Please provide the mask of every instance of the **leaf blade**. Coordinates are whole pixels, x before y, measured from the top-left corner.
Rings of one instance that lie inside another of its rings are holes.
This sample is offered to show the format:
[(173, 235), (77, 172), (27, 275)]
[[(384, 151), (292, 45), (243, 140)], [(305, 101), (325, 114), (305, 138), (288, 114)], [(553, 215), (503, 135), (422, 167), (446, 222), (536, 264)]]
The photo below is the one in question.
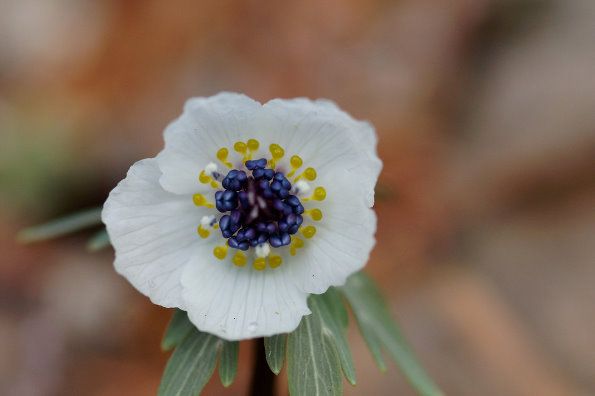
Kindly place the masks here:
[(161, 344), (162, 351), (167, 351), (172, 349), (181, 343), (184, 339), (195, 327), (190, 321), (185, 311), (177, 309), (174, 312), (162, 339)]
[(165, 369), (158, 392), (158, 396), (169, 396), (196, 395), (200, 393), (213, 374), (217, 361), (218, 350), (221, 340), (212, 335), (193, 329), (191, 333), (186, 337), (176, 349), (170, 358)]
[(101, 214), (102, 208), (92, 208), (73, 214), (36, 226), (31, 227), (23, 230), (18, 234), (17, 239), (23, 243), (30, 243), (42, 241), (55, 238), (62, 236), (97, 225), (101, 223)]
[(356, 384), (355, 370), (351, 353), (346, 336), (347, 313), (340, 296), (334, 288), (330, 288), (324, 295), (314, 295), (310, 297), (310, 303), (313, 314), (319, 316), (321, 320), (322, 329), (331, 339), (338, 355), (343, 373), (346, 378), (352, 385)]
[(399, 329), (391, 316), (383, 296), (374, 282), (363, 271), (351, 276), (341, 290), (348, 301), (357, 320), (361, 333), (380, 367), (385, 367), (381, 355), (381, 348), (385, 348), (398, 365), (409, 382), (420, 395), (427, 396), (439, 396), (443, 394), (430, 378), (416, 358), (412, 350), (406, 342)]
[(318, 315), (312, 314), (304, 317), (296, 330), (288, 335), (287, 344), (287, 355), (289, 392), (291, 396), (338, 396), (342, 394), (341, 364), (336, 349), (332, 344), (331, 338), (323, 334), (322, 323)]
[(273, 336), (264, 338), (264, 343), (266, 360), (272, 372), (278, 375), (283, 367), (286, 347), (287, 335), (285, 334), (281, 334)]
[(111, 245), (108, 233), (105, 229), (103, 229), (92, 236), (90, 240), (88, 241), (86, 246), (88, 250), (92, 252), (96, 252), (105, 248)]
[(221, 354), (219, 363), (219, 367), (218, 371), (221, 382), (224, 387), (228, 387), (234, 382), (237, 372), (239, 349), (239, 342), (222, 341)]

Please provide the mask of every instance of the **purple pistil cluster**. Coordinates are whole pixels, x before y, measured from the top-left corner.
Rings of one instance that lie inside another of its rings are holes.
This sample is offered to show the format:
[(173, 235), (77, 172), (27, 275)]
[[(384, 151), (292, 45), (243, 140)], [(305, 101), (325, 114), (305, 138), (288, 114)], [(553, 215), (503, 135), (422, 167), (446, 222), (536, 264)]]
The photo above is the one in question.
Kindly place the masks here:
[(242, 250), (248, 250), (250, 246), (254, 247), (267, 242), (274, 248), (285, 246), (291, 244), (291, 235), (296, 233), (303, 221), (304, 208), (298, 197), (290, 193), (292, 185), (282, 173), (266, 167), (268, 161), (264, 158), (256, 160), (249, 160), (244, 163), (250, 174), (238, 169), (231, 170), (222, 181), (223, 191), (215, 192), (216, 208), (222, 213), (226, 213), (219, 219), (219, 226), (224, 238), (227, 238), (230, 247)]

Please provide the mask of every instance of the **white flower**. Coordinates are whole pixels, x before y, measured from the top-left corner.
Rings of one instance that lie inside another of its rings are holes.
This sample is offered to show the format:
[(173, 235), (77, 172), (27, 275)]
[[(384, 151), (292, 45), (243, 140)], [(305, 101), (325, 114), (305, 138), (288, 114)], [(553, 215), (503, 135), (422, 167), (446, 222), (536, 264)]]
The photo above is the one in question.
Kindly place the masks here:
[(167, 127), (164, 134), (165, 147), (156, 157), (139, 161), (131, 167), (127, 175), (109, 195), (102, 216), (116, 253), (115, 268), (154, 303), (187, 311), (190, 319), (199, 329), (230, 341), (289, 332), (296, 328), (302, 316), (309, 314), (307, 298), (310, 293), (324, 293), (329, 286), (343, 285), (348, 276), (364, 267), (375, 241), (376, 218), (372, 209), (375, 185), (381, 166), (376, 151), (376, 135), (371, 124), (354, 120), (330, 101), (301, 99), (273, 100), (263, 105), (243, 95), (223, 92), (213, 97), (188, 99), (181, 116)]

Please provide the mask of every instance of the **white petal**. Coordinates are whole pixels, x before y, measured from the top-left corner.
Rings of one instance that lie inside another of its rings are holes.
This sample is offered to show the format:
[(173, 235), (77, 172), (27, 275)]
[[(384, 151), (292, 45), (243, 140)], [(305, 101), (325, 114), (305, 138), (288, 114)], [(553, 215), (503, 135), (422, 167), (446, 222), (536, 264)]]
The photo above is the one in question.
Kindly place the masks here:
[(190, 258), (194, 247), (204, 242), (198, 237), (196, 229), (204, 213), (204, 209), (195, 207), (190, 196), (181, 196), (164, 191), (159, 184), (160, 171), (156, 159), (145, 159), (133, 165), (126, 176), (110, 194), (104, 206), (102, 216), (116, 253), (115, 268), (121, 274), (142, 293), (150, 297), (154, 303), (167, 307), (183, 307), (180, 281), (182, 270)]
[(282, 266), (274, 270), (256, 271), (248, 264), (241, 268), (233, 265), (229, 259), (221, 261), (213, 257), (211, 248), (202, 247), (193, 258), (184, 272), (182, 280), (185, 304), (190, 320), (202, 331), (208, 332), (228, 340), (238, 340), (291, 332), (297, 327), (303, 315), (310, 313), (306, 303), (308, 295), (298, 289), (289, 272)]
[[(351, 188), (337, 187), (348, 185), (348, 182), (330, 184), (327, 189), (327, 200), (312, 205), (321, 209), (323, 213), (323, 219), (318, 222), (311, 222), (318, 230), (312, 239), (306, 239), (304, 248), (300, 249), (289, 265), (293, 277), (304, 292), (319, 294), (325, 292), (329, 286), (339, 286), (344, 284), (348, 276), (364, 267), (369, 258), (370, 253), (375, 243), (376, 217), (374, 211), (368, 208), (366, 202), (357, 193), (359, 187), (355, 180), (351, 182)], [(346, 171), (342, 175), (336, 175), (337, 179), (354, 177)]]
[[(162, 173), (160, 183), (166, 190), (180, 194), (197, 192), (201, 186), (197, 183), (198, 174), (211, 162), (218, 163), (216, 156), (217, 151), (223, 147), (228, 147), (231, 153), (234, 143), (254, 133), (253, 120), (261, 108), (261, 104), (244, 95), (231, 93), (222, 93), (208, 98), (193, 98), (188, 100), (185, 105), (183, 114), (168, 126), (164, 132), (165, 148), (157, 157), (159, 167)], [(208, 185), (201, 185), (204, 190), (209, 189)]]
[(376, 154), (377, 139), (373, 128), (369, 123), (355, 120), (341, 110), (332, 102), (325, 100), (312, 101), (303, 98), (287, 100), (276, 99), (266, 103), (263, 107), (273, 121), (266, 125), (271, 139), (276, 140), (285, 145), (290, 155), (295, 153), (301, 156), (306, 165), (316, 168), (319, 176), (317, 181), (324, 183), (334, 182), (336, 172), (346, 169), (354, 174), (361, 184), (361, 193), (370, 207), (374, 203), (374, 188), (382, 165)]

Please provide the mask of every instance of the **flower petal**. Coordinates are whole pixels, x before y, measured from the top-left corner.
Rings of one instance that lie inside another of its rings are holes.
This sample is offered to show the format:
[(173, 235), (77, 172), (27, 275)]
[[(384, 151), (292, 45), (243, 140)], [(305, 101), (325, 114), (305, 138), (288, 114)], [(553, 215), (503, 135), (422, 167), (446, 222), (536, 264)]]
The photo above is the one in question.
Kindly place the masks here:
[(333, 102), (326, 100), (313, 101), (303, 98), (289, 100), (277, 99), (267, 102), (263, 107), (276, 122), (268, 125), (274, 139), (284, 142), (290, 152), (298, 153), (308, 165), (317, 169), (320, 182), (335, 181), (334, 174), (343, 169), (350, 171), (361, 183), (361, 192), (365, 197), (368, 206), (372, 207), (374, 200), (374, 189), (382, 164), (376, 153), (377, 138), (373, 128), (368, 122), (357, 121), (341, 110)]
[(211, 97), (200, 97), (189, 99), (185, 104), (183, 114), (166, 128), (164, 133), (165, 147), (157, 157), (160, 170), (163, 174), (160, 179), (161, 185), (168, 191), (179, 194), (195, 193), (201, 187), (197, 185), (197, 178), (200, 173), (209, 162), (217, 162), (216, 153), (221, 147), (232, 147), (235, 142), (254, 131), (253, 122), (254, 118), (261, 108), (261, 104), (244, 95), (232, 93), (221, 93)]
[[(350, 182), (335, 183), (328, 186), (327, 200), (318, 204), (324, 214), (323, 220), (312, 224), (316, 226), (317, 232), (312, 238), (307, 240), (305, 248), (301, 249), (293, 259), (290, 266), (293, 277), (303, 291), (317, 294), (324, 293), (329, 286), (339, 286), (344, 284), (348, 276), (364, 267), (369, 258), (370, 253), (375, 243), (376, 217), (374, 211), (367, 207), (367, 203), (357, 194), (359, 185), (352, 179), (351, 188), (344, 188)], [(353, 179), (352, 175), (344, 170), (343, 175), (335, 175), (338, 181), (343, 178)]]
[(274, 270), (257, 271), (251, 268), (249, 264), (245, 267), (236, 267), (229, 261), (219, 261), (212, 256), (212, 248), (201, 247), (184, 271), (182, 279), (184, 301), (190, 320), (202, 331), (209, 332), (228, 340), (236, 340), (266, 336), (293, 331), (298, 325), (303, 315), (310, 314), (307, 304), (307, 294), (298, 289), (288, 270), (282, 266)]
[(142, 293), (150, 297), (154, 303), (167, 307), (183, 307), (180, 281), (182, 270), (190, 258), (194, 247), (203, 243), (196, 233), (196, 229), (204, 212), (193, 204), (191, 196), (181, 196), (164, 191), (159, 184), (160, 171), (156, 159), (145, 159), (133, 165), (126, 176), (110, 194), (104, 206), (102, 219), (106, 226), (116, 254), (115, 267), (118, 272), (123, 275)]

